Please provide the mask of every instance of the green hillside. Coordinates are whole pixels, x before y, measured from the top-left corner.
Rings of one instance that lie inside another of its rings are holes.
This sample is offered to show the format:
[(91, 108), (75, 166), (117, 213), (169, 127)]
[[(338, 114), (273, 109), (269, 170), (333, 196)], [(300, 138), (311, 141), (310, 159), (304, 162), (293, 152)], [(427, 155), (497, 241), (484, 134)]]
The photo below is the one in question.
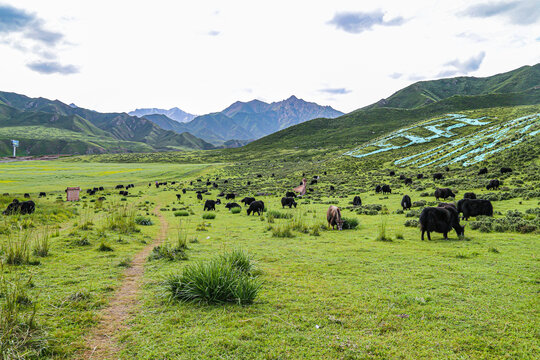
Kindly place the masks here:
[(526, 91), (516, 93), (467, 96), (457, 95), (422, 107), (411, 109), (383, 108), (361, 109), (335, 119), (315, 119), (283, 130), (248, 144), (245, 149), (260, 150), (283, 149), (349, 149), (387, 133), (417, 122), (448, 113), (468, 110), (527, 105), (540, 103), (540, 88), (532, 88)]
[(369, 109), (380, 107), (404, 108), (409, 109), (422, 106), (445, 99), (455, 95), (479, 95), (497, 93), (511, 93), (524, 91), (540, 85), (540, 63), (533, 66), (524, 66), (512, 71), (484, 78), (466, 77), (459, 77), (428, 81), (422, 81), (411, 85), (395, 93), (388, 98), (366, 107), (364, 109)]
[(4, 145), (0, 147), (0, 155), (9, 155), (12, 151), (6, 146), (12, 138), (16, 138), (21, 141), (20, 154), (31, 155), (54, 154), (60, 153), (69, 154), (85, 154), (115, 152), (141, 152), (204, 149), (210, 149), (214, 146), (188, 133), (178, 133), (163, 129), (147, 119), (140, 118), (123, 113), (101, 113), (81, 108), (69, 106), (57, 100), (53, 101), (42, 98), (33, 99), (26, 96), (13, 93), (0, 92), (0, 141)]

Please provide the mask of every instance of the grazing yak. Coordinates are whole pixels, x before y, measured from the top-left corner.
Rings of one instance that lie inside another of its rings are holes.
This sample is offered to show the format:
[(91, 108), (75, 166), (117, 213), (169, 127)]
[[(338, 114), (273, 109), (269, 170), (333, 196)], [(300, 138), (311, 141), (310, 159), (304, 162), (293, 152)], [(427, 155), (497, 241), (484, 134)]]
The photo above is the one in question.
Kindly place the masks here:
[(404, 183), (406, 185), (411, 185), (413, 182), (411, 178), (405, 178)]
[(389, 176), (394, 176), (395, 175), (395, 171), (390, 171), (389, 174)]
[(129, 194), (129, 192), (127, 191), (120, 191), (119, 194), (124, 196), (128, 196)]
[(444, 177), (442, 173), (434, 173), (433, 175), (433, 179), (436, 180), (442, 180)]
[(295, 192), (287, 191), (285, 195), (285, 197), (290, 197), (294, 198), (296, 197), (296, 193)]
[(483, 175), (488, 173), (488, 169), (485, 167), (483, 168), (481, 168), (478, 173), (478, 175)]
[(421, 174), (418, 174), (416, 175), (417, 179), (423, 179), (424, 177), (424, 175), (420, 173)]
[(391, 189), (389, 185), (383, 185), (381, 189), (383, 194), (391, 194)]
[(343, 224), (344, 222), (341, 217), (341, 212), (339, 208), (336, 206), (332, 205), (328, 208), (327, 213), (327, 219), (328, 223), (332, 228), (333, 229), (337, 226), (338, 230), (342, 230)]
[(185, 195), (187, 191), (184, 187), (182, 190), (183, 195), (184, 193)]
[(448, 172), (450, 171), (450, 168), (449, 167), (445, 167), (445, 171)]
[(406, 176), (402, 174), (399, 176), (400, 181), (401, 180), (405, 180), (406, 178)]
[(245, 206), (249, 206), (252, 202), (256, 201), (255, 198), (251, 197), (246, 197), (240, 201), (245, 204), (243, 205)]
[(404, 195), (401, 201), (401, 205), (404, 211), (405, 210), (409, 209), (412, 207), (412, 203), (411, 199), (409, 195)]
[(442, 202), (438, 204), (437, 207), (445, 208), (450, 207), (457, 211), (457, 208), (455, 204), (454, 203), (450, 203)]
[(464, 199), (477, 199), (476, 194), (472, 192), (468, 192), (464, 194)]
[(445, 199), (450, 197), (454, 197), (455, 199), (455, 195), (450, 188), (437, 188), (435, 192), (434, 193), (434, 197), (435, 195), (437, 202), (439, 199), (440, 198)]
[(203, 211), (210, 211), (215, 210), (215, 205), (220, 203), (219, 200), (215, 201), (216, 200), (206, 200), (205, 204), (204, 205)]
[(115, 189), (123, 189), (124, 187), (124, 185), (116, 185)]
[(216, 196), (220, 197), (224, 197), (225, 195), (225, 193), (223, 192), (221, 192)]
[(101, 202), (106, 200), (106, 198), (102, 196), (103, 197), (99, 197), (98, 200), (99, 201)]
[(25, 193), (24, 196), (24, 198), (30, 198), (30, 195), (27, 193)]
[(199, 191), (197, 194), (197, 199), (202, 201), (203, 199), (202, 195)]
[(39, 195), (40, 199), (42, 197), (46, 197), (46, 193), (44, 192), (40, 192)]
[(225, 199), (226, 197), (226, 201), (227, 200), (235, 199), (236, 195), (233, 193), (229, 193), (231, 194), (226, 194)]
[(352, 203), (353, 203), (353, 206), (360, 206), (362, 205), (362, 201), (360, 197), (361, 196), (355, 196)]
[(295, 202), (294, 198), (290, 197), (283, 197), (281, 200), (282, 207), (283, 209), (286, 205), (287, 206), (290, 208), (292, 208), (292, 206), (297, 207), (297, 203)]
[(234, 202), (232, 203), (228, 203), (224, 206), (230, 211), (233, 208), (240, 208), (240, 205)]
[(447, 235), (453, 228), (460, 237), (464, 235), (464, 228), (459, 223), (459, 217), (457, 211), (451, 207), (425, 207), (420, 215), (419, 221), (421, 232), (421, 240), (424, 240), (424, 235), (426, 231), (427, 233), (428, 240), (431, 240), (430, 232), (434, 232), (443, 233), (445, 239), (449, 239)]
[(502, 167), (500, 170), (501, 174), (510, 173), (512, 172), (512, 169), (507, 167)]
[(500, 181), (496, 179), (492, 180), (490, 180), (488, 185), (486, 187), (487, 190), (494, 190), (498, 189), (500, 185)]
[(317, 184), (318, 180), (314, 179), (310, 181), (310, 185), (314, 185)]
[(332, 185), (330, 185), (329, 190), (331, 191), (335, 191), (335, 187)]
[(15, 199), (7, 206), (7, 207), (5, 211), (1, 214), (5, 215), (22, 214), (22, 215), (34, 213), (35, 209), (35, 203), (32, 201), (19, 202), (19, 200)]
[(376, 193), (380, 193), (382, 191), (382, 187), (381, 185), (377, 185), (375, 188)]
[(264, 202), (259, 200), (260, 201), (254, 201), (252, 202), (247, 210), (247, 214), (249, 217), (249, 215), (257, 213), (260, 216), (264, 211), (264, 206), (265, 208)]
[(481, 215), (489, 216), (493, 216), (493, 206), (489, 200), (475, 199), (463, 199), (458, 201), (457, 206), (457, 211), (463, 214), (462, 219), (467, 221), (471, 217), (475, 217)]
[(177, 201), (178, 200), (182, 199), (181, 198), (181, 194), (176, 194)]

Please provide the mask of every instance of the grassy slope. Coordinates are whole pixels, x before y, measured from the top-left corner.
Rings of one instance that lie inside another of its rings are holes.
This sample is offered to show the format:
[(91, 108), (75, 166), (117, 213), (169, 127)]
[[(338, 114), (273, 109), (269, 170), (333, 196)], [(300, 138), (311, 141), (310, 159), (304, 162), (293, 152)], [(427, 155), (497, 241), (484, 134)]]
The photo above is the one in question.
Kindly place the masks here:
[(425, 119), (450, 112), (456, 112), (474, 109), (480, 109), (498, 107), (509, 107), (530, 104), (536, 104), (540, 102), (540, 89), (532, 89), (521, 93), (480, 95), (476, 96), (456, 96), (422, 107), (414, 109), (377, 108), (369, 110), (359, 110), (335, 119), (316, 119), (291, 127), (250, 143), (245, 147), (249, 151), (280, 149), (345, 149), (354, 147), (371, 139)]
[(430, 102), (439, 101), (455, 95), (477, 95), (493, 93), (508, 93), (525, 91), (540, 84), (540, 63), (533, 66), (525, 66), (512, 71), (484, 78), (466, 77), (460, 77), (445, 79), (418, 82), (398, 91), (392, 95), (383, 103), (379, 102), (364, 108), (367, 109), (378, 107), (407, 108), (413, 108), (422, 106)]

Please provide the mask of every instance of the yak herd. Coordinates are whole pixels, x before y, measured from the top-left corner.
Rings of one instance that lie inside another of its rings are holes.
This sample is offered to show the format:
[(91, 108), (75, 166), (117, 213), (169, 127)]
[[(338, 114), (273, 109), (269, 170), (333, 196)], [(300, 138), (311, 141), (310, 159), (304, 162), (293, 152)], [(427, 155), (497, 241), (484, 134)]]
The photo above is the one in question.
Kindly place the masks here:
[[(464, 235), (464, 227), (459, 224), (461, 213), (463, 221), (480, 215), (493, 216), (493, 206), (489, 200), (478, 199), (473, 192), (466, 192), (463, 198), (455, 203), (439, 203), (437, 207), (427, 207), (422, 210), (419, 219), (422, 241), (426, 232), (429, 240), (431, 240), (430, 233), (435, 232), (442, 233), (446, 240), (448, 232), (454, 229), (459, 237)], [(23, 214), (32, 214), (35, 210), (35, 204), (32, 200), (21, 202), (14, 198), (3, 213), (4, 215)], [(247, 209), (247, 215), (262, 214), (265, 208), (264, 202), (253, 197), (245, 197), (240, 201)], [(327, 220), (330, 227), (342, 230), (343, 222), (340, 209), (332, 204), (327, 210)], [(281, 201), (282, 208), (289, 207), (297, 207), (296, 199), (298, 195), (294, 192), (287, 191)], [(437, 188), (434, 193), (436, 200), (452, 198), (457, 197), (450, 188)], [(221, 199), (213, 200), (207, 199), (204, 204), (203, 211), (215, 211), (217, 205), (221, 204)], [(410, 210), (413, 204), (410, 195), (403, 195), (401, 203), (402, 210)], [(375, 186), (375, 193), (392, 194), (390, 186), (385, 184)], [(127, 185), (117, 185), (114, 189), (119, 190), (119, 194), (125, 196), (129, 194), (127, 190), (134, 187), (134, 183)], [(500, 180), (494, 179), (486, 186), (486, 190), (497, 190), (501, 184)], [(104, 187), (94, 187), (86, 191), (89, 196), (104, 190)], [(223, 197), (227, 200), (234, 200), (237, 195), (233, 193), (226, 194), (222, 192), (217, 197)], [(237, 202), (228, 202), (225, 206), (228, 210), (241, 207)], [(355, 196), (352, 202), (353, 206), (362, 206), (361, 196)], [(198, 200), (203, 200), (203, 194), (209, 190), (196, 190)], [(440, 180), (444, 178), (443, 173), (434, 173), (433, 180)], [(406, 184), (411, 184), (412, 180), (401, 174), (400, 178)], [(168, 185), (168, 183), (155, 181), (156, 188)], [(182, 194), (186, 194), (187, 189), (183, 188), (181, 194), (176, 194), (177, 201), (181, 199)], [(503, 168), (499, 171), (503, 174), (512, 172), (511, 168)], [(217, 188), (218, 184), (207, 180), (206, 185)], [(479, 175), (487, 174), (487, 168), (483, 168), (478, 171)], [(319, 181), (319, 176), (313, 178), (312, 183)], [(40, 192), (38, 197), (45, 197), (46, 193)], [(418, 179), (424, 178), (424, 174), (417, 174)], [(389, 171), (390, 176), (395, 176), (395, 171)], [(30, 198), (29, 194), (25, 194), (24, 198)], [(100, 197), (100, 201), (106, 200), (104, 197)], [(177, 182), (171, 182), (172, 186)]]

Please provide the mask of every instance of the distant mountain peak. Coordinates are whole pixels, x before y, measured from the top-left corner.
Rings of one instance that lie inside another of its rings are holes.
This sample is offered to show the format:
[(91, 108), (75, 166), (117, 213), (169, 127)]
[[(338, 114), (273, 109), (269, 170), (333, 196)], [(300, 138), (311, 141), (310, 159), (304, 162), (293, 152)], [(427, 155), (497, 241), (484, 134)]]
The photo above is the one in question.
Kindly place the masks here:
[(185, 123), (190, 121), (194, 119), (197, 115), (190, 114), (182, 110), (177, 107), (174, 107), (169, 109), (151, 108), (138, 108), (135, 110), (128, 113), (130, 115), (139, 117), (143, 117), (147, 115), (151, 115), (158, 114), (167, 116), (169, 118), (178, 122)]

